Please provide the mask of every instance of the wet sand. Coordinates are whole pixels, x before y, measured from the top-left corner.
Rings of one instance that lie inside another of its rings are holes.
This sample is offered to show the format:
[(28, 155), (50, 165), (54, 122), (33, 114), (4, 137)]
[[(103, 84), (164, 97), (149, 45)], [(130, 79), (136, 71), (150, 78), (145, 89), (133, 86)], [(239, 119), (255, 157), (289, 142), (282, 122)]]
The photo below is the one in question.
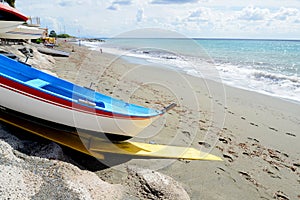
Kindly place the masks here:
[[(223, 162), (188, 161), (180, 160), (158, 160), (134, 159), (119, 165), (96, 173), (104, 180), (111, 183), (122, 183), (127, 166), (136, 166), (156, 170), (172, 177), (183, 185), (192, 199), (300, 199), (299, 187), (300, 183), (300, 105), (280, 99), (240, 89), (229, 87), (217, 82), (194, 77), (160, 66), (139, 65), (127, 62), (121, 57), (96, 51), (90, 51), (83, 47), (76, 46), (70, 58), (56, 58), (56, 67), (50, 70), (59, 76), (86, 87), (90, 87), (102, 93), (133, 103), (157, 109), (161, 109), (174, 101), (178, 106), (161, 119), (155, 122), (133, 140), (154, 143), (195, 147), (219, 156), (223, 158)], [(62, 42), (61, 47), (66, 50), (71, 51), (73, 45)]]

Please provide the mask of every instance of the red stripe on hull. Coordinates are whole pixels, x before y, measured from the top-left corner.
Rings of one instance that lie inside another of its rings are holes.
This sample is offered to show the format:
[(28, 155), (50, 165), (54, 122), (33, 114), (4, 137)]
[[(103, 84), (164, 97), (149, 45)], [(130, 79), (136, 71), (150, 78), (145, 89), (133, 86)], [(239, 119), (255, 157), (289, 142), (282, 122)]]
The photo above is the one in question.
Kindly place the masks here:
[(2, 87), (7, 89), (37, 100), (57, 106), (68, 109), (81, 112), (87, 113), (93, 115), (106, 117), (111, 118), (127, 119), (136, 120), (143, 120), (148, 119), (156, 116), (139, 117), (141, 116), (134, 116), (119, 114), (102, 110), (92, 108), (81, 105), (53, 95), (47, 93), (31, 87), (25, 85), (1, 76), (0, 78), (0, 82), (1, 86)]

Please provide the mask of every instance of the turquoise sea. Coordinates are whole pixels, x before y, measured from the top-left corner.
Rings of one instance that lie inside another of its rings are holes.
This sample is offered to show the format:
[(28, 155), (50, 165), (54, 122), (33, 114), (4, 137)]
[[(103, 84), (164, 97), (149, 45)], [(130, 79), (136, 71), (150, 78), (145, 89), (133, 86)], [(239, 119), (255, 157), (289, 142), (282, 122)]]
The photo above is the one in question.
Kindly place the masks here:
[(142, 38), (138, 39), (126, 38), (117, 38), (112, 39), (107, 39), (106, 42), (85, 42), (84, 44), (94, 49), (101, 48), (105, 51), (117, 54), (121, 54), (130, 61), (139, 63), (144, 62), (167, 65), (192, 75), (215, 80), (231, 86), (245, 89), (294, 101), (300, 103), (300, 41), (294, 40), (259, 40), (237, 39), (152, 39)]

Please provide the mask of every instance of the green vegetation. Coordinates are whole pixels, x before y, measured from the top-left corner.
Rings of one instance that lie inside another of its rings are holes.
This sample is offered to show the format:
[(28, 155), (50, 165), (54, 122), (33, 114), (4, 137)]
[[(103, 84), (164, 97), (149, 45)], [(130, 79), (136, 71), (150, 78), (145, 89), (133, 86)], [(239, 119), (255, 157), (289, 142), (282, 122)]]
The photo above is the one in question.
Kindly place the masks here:
[(56, 36), (59, 38), (71, 38), (74, 37), (69, 35), (69, 34), (60, 34)]
[(10, 6), (15, 8), (15, 0), (5, 0), (3, 1), (7, 2)]
[(40, 38), (39, 38), (35, 40), (30, 40), (33, 42), (37, 44), (43, 43), (43, 40)]
[(49, 37), (62, 38), (71, 38), (74, 36), (69, 36), (71, 35), (65, 33), (63, 34), (55, 34), (57, 33), (53, 30), (51, 30), (49, 36)]
[(57, 35), (56, 32), (53, 30), (51, 30), (49, 36), (50, 37), (55, 37), (56, 39)]

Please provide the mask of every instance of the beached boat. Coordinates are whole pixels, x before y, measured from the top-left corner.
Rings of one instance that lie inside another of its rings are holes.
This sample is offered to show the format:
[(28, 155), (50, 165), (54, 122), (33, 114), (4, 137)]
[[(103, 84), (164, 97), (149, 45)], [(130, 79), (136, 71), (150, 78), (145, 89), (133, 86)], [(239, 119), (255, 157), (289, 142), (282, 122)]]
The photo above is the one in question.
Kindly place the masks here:
[(106, 133), (132, 137), (136, 135), (155, 120), (161, 116), (174, 106), (173, 104), (161, 110), (155, 110), (124, 102), (102, 94), (87, 88), (79, 86), (67, 81), (48, 74), (24, 64), (1, 55), (0, 56), (0, 105), (2, 110), (6, 110), (18, 116), (28, 119), (32, 118), (32, 121), (45, 124), (50, 124), (51, 127), (59, 127), (70, 128), (74, 127), (78, 130), (94, 134), (102, 133)]
[(14, 29), (18, 26), (22, 24), (29, 19), (28, 18), (28, 17), (21, 13), (17, 10), (16, 9), (4, 4), (0, 3), (0, 33), (4, 33), (8, 31), (10, 31)]
[(25, 39), (23, 40), (36, 39), (41, 38), (45, 30), (40, 28), (33, 27), (29, 27), (24, 25), (19, 25), (19, 26), (12, 30), (8, 31), (4, 33), (0, 33), (0, 38), (13, 39)]
[(14, 29), (24, 22), (16, 21), (1, 21), (0, 19), (0, 33), (4, 33)]
[(70, 53), (63, 51), (59, 50), (49, 47), (41, 47), (37, 49), (39, 52), (45, 54), (58, 57), (69, 57)]

